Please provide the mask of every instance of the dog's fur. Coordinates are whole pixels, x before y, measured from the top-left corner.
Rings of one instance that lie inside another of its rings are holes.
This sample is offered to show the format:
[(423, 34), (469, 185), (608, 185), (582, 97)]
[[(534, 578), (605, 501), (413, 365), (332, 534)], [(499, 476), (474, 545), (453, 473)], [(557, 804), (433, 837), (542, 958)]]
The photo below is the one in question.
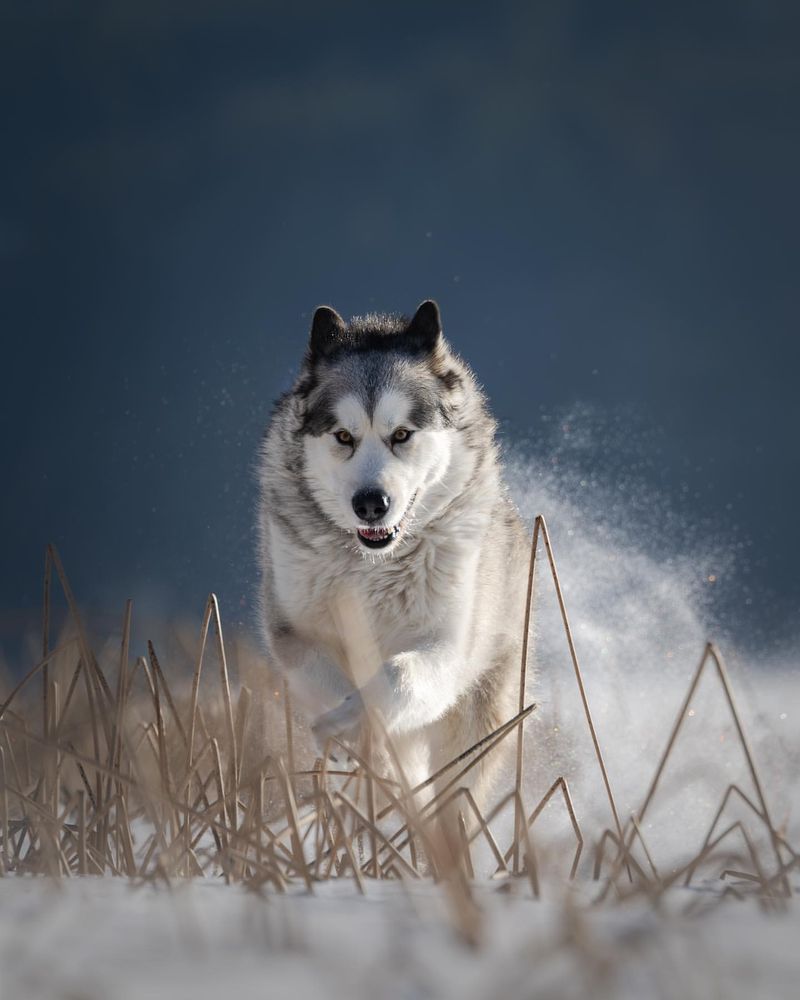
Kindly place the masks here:
[[(444, 341), (437, 304), (427, 301), (412, 318), (370, 314), (346, 323), (328, 306), (317, 309), (302, 370), (293, 388), (278, 401), (264, 440), (260, 461), (261, 624), (267, 647), (308, 716), (321, 747), (332, 736), (352, 736), (364, 720), (365, 704), (379, 711), (412, 786), (500, 725), (516, 713), (527, 558), (526, 533), (501, 481), (494, 421), (472, 372)], [(384, 494), (391, 506), (377, 521), (366, 523), (354, 509), (353, 496), (367, 487)], [(485, 792), (496, 750), (479, 770), (478, 793)]]

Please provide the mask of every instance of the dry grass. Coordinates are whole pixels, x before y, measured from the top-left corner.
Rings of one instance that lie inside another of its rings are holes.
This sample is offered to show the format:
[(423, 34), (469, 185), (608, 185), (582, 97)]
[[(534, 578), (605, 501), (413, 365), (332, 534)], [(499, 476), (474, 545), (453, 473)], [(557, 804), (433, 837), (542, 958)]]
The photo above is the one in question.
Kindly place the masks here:
[[(534, 847), (537, 821), (550, 801), (562, 801), (575, 840), (567, 859), (572, 880), (578, 871), (586, 838), (565, 777), (555, 775), (545, 796), (535, 804), (524, 802), (525, 723), (536, 706), (525, 705), (527, 645), (521, 663), (519, 711), (512, 719), (415, 788), (408, 788), (401, 764), (378, 719), (360, 747), (330, 747), (346, 767), (327, 757), (302, 766), (288, 694), (273, 682), (254, 685), (231, 685), (219, 609), (213, 594), (207, 602), (189, 691), (162, 665), (151, 642), (146, 657), (130, 658), (131, 604), (125, 610), (116, 670), (104, 672), (93, 650), (58, 554), (51, 546), (46, 555), (41, 659), (6, 697), (0, 709), (0, 864), (3, 874), (106, 875), (163, 882), (214, 874), (258, 890), (282, 891), (297, 882), (312, 892), (319, 881), (349, 878), (358, 893), (367, 892), (370, 880), (432, 878), (443, 884), (456, 927), (467, 941), (478, 941), (481, 913), (472, 893), (476, 851), (491, 858), (497, 876), (524, 879), (535, 896), (540, 894), (543, 858)], [(532, 539), (525, 637), (539, 575), (548, 574), (554, 586), (583, 713), (613, 824), (608, 829), (592, 831), (593, 875), (598, 884), (596, 902), (646, 895), (657, 905), (671, 886), (690, 884), (700, 870), (716, 869), (726, 888), (715, 899), (755, 892), (765, 908), (783, 907), (791, 896), (789, 877), (799, 856), (774, 824), (721, 655), (711, 643), (705, 649), (641, 807), (626, 820), (619, 815), (582, 676), (546, 523), (538, 516)], [(642, 831), (699, 680), (708, 669), (715, 673), (746, 759), (753, 791), (733, 785), (720, 789), (720, 804), (700, 850), (668, 874), (660, 872)], [(516, 740), (516, 767), (511, 788), (484, 814), (466, 784), (470, 770), (507, 740)], [(51, 647), (51, 609), (55, 583), (63, 595), (70, 625), (59, 644)], [(726, 822), (727, 808), (735, 800), (744, 805), (750, 822)], [(262, 754), (265, 726), (282, 752)], [(203, 673), (213, 663), (217, 675), (212, 692)], [(378, 762), (377, 743), (393, 765), (389, 771)], [(512, 811), (512, 823), (499, 820)]]

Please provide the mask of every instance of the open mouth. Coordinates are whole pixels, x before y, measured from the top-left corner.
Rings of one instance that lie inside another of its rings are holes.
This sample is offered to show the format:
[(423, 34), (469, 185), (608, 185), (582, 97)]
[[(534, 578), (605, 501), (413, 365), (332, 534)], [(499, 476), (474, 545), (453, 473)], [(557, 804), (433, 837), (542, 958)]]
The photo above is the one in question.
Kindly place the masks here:
[(399, 536), (399, 525), (391, 528), (380, 527), (378, 528), (359, 528), (357, 532), (359, 539), (366, 547), (376, 549), (386, 547)]
[(388, 546), (399, 537), (405, 525), (409, 513), (416, 498), (416, 492), (412, 497), (401, 519), (393, 526), (358, 527), (357, 534), (360, 541), (365, 547), (372, 549), (381, 549)]

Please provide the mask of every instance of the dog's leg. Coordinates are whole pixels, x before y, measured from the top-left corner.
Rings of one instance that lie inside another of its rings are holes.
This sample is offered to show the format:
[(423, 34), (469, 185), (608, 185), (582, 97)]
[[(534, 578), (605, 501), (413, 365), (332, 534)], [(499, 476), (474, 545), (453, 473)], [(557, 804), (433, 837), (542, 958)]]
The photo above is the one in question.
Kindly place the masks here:
[(447, 642), (431, 642), (412, 651), (404, 652), (393, 657), (385, 664), (384, 668), (364, 692), (365, 701), (373, 699), (383, 715), (388, 731), (402, 732), (419, 729), (439, 719), (454, 705), (473, 681), (467, 656), (458, 644)]
[(321, 716), (314, 725), (321, 736), (336, 735), (356, 725), (363, 717), (365, 708), (378, 711), (389, 734), (403, 733), (421, 729), (442, 717), (471, 685), (474, 679), (470, 672), (468, 658), (455, 643), (432, 641), (414, 650), (397, 654), (386, 662), (362, 688), (352, 691), (333, 709)]
[[(271, 650), (287, 681), (291, 692), (303, 713), (310, 719), (317, 718), (332, 706), (344, 704), (354, 691), (352, 684), (336, 664), (317, 647), (307, 642), (291, 628), (285, 626), (272, 631), (269, 637)], [(334, 732), (315, 733), (320, 749), (324, 749), (328, 737), (332, 735), (348, 735), (360, 721), (360, 712), (351, 721), (343, 720), (343, 724)]]
[[(517, 709), (518, 685), (516, 657), (510, 654), (498, 658), (494, 666), (480, 677), (471, 688), (442, 718), (429, 728), (432, 753), (431, 767), (435, 772), (497, 730), (515, 714)], [(513, 736), (508, 736), (460, 779), (458, 785), (470, 788), (480, 808), (484, 807), (490, 795), (494, 780), (503, 767), (508, 765), (514, 745)], [(437, 793), (446, 787), (456, 774), (469, 764), (471, 757), (466, 759), (445, 773), (437, 783)]]

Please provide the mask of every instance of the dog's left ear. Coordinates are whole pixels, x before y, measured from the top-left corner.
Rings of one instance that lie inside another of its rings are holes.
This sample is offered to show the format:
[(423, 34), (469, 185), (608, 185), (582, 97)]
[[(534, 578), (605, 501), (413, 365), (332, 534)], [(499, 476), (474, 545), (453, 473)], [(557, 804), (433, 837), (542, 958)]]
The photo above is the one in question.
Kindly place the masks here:
[(426, 353), (432, 353), (440, 343), (442, 332), (441, 319), (438, 304), (432, 300), (426, 300), (421, 303), (406, 329), (405, 335), (411, 342), (416, 350)]

